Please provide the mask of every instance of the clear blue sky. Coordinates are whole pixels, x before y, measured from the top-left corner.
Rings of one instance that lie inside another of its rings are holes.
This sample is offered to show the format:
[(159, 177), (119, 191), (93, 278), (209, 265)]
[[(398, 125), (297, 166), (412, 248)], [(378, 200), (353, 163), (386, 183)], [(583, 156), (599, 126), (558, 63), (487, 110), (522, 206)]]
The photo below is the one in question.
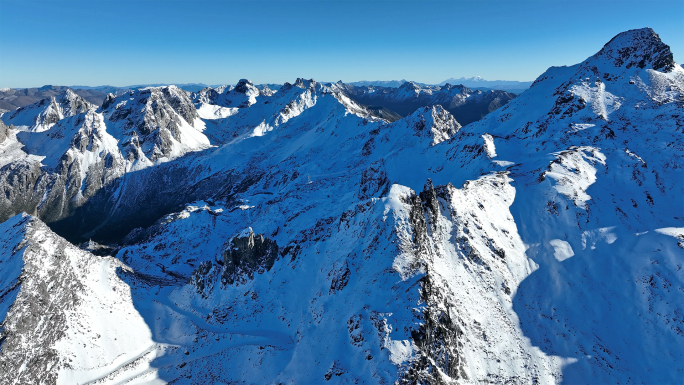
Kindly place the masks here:
[(533, 80), (550, 66), (575, 64), (596, 52), (617, 33), (633, 28), (652, 27), (671, 48), (677, 63), (684, 59), (684, 0), (632, 0), (460, 1), (235, 1), (129, 0), (71, 1), (0, 0), (0, 87), (29, 87), (45, 85), (126, 85), (146, 83), (189, 83), (226, 84), (246, 77), (258, 83), (280, 83), (302, 77), (325, 81), (390, 80), (402, 78), (435, 84), (447, 78), (478, 75), (490, 80)]

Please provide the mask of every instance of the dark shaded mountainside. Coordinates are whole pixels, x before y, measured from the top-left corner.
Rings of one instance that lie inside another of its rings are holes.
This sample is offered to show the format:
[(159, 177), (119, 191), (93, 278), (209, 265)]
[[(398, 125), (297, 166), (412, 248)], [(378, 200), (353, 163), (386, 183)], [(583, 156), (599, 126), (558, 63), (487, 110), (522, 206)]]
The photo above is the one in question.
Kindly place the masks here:
[[(405, 82), (398, 88), (378, 86), (357, 86), (340, 83), (338, 84), (350, 98), (357, 102), (382, 111), (391, 119), (396, 119), (396, 116), (404, 117), (421, 107), (428, 106), (441, 105), (455, 117), (461, 124), (465, 125), (476, 121), (512, 100), (516, 95), (505, 91), (497, 90), (484, 91), (471, 89), (462, 85), (455, 85), (447, 84), (440, 86), (426, 86), (411, 82)], [(395, 116), (388, 114), (395, 111)]]
[(528, 90), (466, 126), (448, 108), (469, 106), (478, 111), (491, 108), (495, 98), (457, 86), (427, 87), (407, 83), (377, 99), (431, 101), (395, 120), (383, 116), (397, 110), (375, 103), (358, 103), (355, 98), (378, 92), (379, 87), (355, 87), (298, 79), (275, 90), (243, 79), (236, 86), (208, 87), (192, 94), (172, 85), (109, 94), (99, 108), (70, 91), (0, 116), (0, 383), (313, 383), (442, 384), (677, 383), (684, 375), (684, 268), (684, 184), (684, 71), (655, 32), (649, 28), (620, 33), (593, 56), (574, 66), (548, 68)]
[(469, 78), (463, 77), (457, 79), (455, 78), (450, 78), (438, 84), (438, 85), (453, 84), (460, 84), (475, 90), (501, 90), (517, 94), (522, 93), (532, 85), (532, 82), (520, 81), (492, 80), (486, 80), (478, 76)]

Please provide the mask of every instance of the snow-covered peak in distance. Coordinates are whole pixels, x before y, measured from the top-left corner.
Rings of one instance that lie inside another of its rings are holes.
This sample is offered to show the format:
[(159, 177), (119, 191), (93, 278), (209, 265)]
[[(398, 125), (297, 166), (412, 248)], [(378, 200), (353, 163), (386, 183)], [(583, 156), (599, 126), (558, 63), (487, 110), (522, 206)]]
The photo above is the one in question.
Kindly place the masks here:
[(272, 85), (264, 84), (263, 85), (259, 85), (255, 86), (259, 89), (261, 95), (270, 96), (271, 96), (276, 93), (280, 86), (276, 86)]
[(448, 79), (443, 83), (448, 83), (454, 81), (460, 84), (464, 84), (461, 82), (474, 82), (478, 83), (482, 82), (486, 82), (487, 81), (480, 76), (469, 77), (462, 77), (458, 79), (452, 78)]
[(426, 107), (419, 109), (412, 114), (400, 120), (393, 123), (394, 126), (406, 126), (415, 131), (416, 136), (426, 137), (431, 140), (430, 144), (435, 145), (451, 138), (458, 132), (461, 126), (451, 114), (440, 105)]
[[(345, 83), (350, 85), (359, 86), (370, 86), (393, 87), (399, 87), (405, 83), (409, 81), (405, 79), (400, 80), (378, 81), (358, 81)], [(419, 83), (422, 85), (426, 85), (427, 84)]]
[(233, 98), (214, 98), (215, 104), (205, 102), (210, 100), (205, 98), (201, 95), (194, 95), (199, 114), (207, 124), (207, 129), (206, 133), (215, 144), (225, 143), (240, 138), (246, 138), (254, 136), (262, 136), (266, 133), (294, 118), (300, 116), (304, 111), (313, 108), (315, 112), (308, 113), (307, 124), (315, 125), (320, 123), (322, 119), (328, 119), (327, 115), (338, 110), (364, 117), (377, 120), (372, 111), (348, 98), (336, 84), (324, 85), (312, 79), (299, 78), (293, 83), (286, 82), (276, 92), (264, 87), (257, 96), (250, 83), (245, 86), (255, 95), (254, 103), (243, 104), (239, 107), (234, 107)]
[(396, 113), (400, 116), (406, 116), (425, 106), (441, 105), (451, 113), (462, 124), (467, 124), (477, 120), (488, 113), (504, 105), (516, 96), (505, 91), (496, 90), (484, 91), (471, 89), (462, 85), (456, 85), (446, 84), (442, 86), (423, 86), (415, 82), (405, 82), (399, 88), (375, 86), (355, 86), (339, 82), (334, 85), (343, 90), (347, 96), (359, 103), (369, 106), (385, 108)]
[(198, 104), (208, 104), (219, 105), (225, 107), (243, 108), (248, 107), (256, 103), (256, 99), (261, 93), (259, 89), (250, 81), (246, 79), (242, 79), (234, 86), (226, 85), (215, 88), (208, 87), (203, 89), (197, 93), (192, 95), (194, 102)]
[(407, 81), (403, 83), (399, 88), (402, 89), (409, 91), (417, 91), (421, 90), (421, 86), (416, 83), (412, 81)]
[(110, 131), (113, 136), (121, 139), (120, 145), (123, 149), (124, 155), (128, 160), (134, 160), (147, 159), (153, 162), (159, 159), (172, 159), (190, 151), (194, 151), (210, 147), (209, 141), (203, 133), (204, 123), (200, 118), (188, 92), (174, 86), (164, 87), (153, 87), (131, 91), (118, 97), (108, 96), (100, 109), (111, 124)]
[(8, 125), (14, 125), (18, 130), (27, 131), (39, 132), (47, 130), (59, 120), (82, 113), (88, 110), (96, 107), (74, 92), (70, 89), (66, 89), (63, 93), (17, 109), (9, 112), (2, 115), (1, 119)]

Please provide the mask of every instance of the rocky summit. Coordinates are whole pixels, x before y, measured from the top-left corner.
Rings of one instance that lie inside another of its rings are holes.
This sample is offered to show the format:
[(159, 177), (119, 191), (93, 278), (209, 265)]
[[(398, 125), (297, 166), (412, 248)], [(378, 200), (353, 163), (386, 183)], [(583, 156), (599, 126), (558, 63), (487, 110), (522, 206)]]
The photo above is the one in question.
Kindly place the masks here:
[(107, 96), (99, 107), (70, 91), (0, 115), (0, 384), (125, 384), (142, 383), (215, 384), (469, 384), (680, 383), (684, 372), (684, 71), (653, 29), (622, 32), (580, 64), (550, 68), (519, 96), (502, 91), (474, 91), (462, 85), (424, 86), (409, 82), (395, 88), (298, 79), (279, 88), (257, 87), (250, 80), (191, 93), (174, 86), (141, 88)]

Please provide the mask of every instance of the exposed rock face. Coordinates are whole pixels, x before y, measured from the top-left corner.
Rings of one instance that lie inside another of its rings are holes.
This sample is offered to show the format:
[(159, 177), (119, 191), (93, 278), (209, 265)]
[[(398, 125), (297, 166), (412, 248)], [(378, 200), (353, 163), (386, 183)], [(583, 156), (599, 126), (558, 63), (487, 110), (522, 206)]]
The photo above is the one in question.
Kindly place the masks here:
[(224, 252), (223, 259), (224, 269), (221, 276), (221, 282), (225, 285), (229, 285), (235, 282), (244, 282), (248, 279), (253, 279), (255, 274), (261, 274), (271, 269), (275, 261), (278, 257), (279, 248), (276, 242), (264, 237), (263, 235), (255, 235), (251, 228), (250, 228), (232, 239)]
[(384, 161), (380, 160), (373, 163), (362, 173), (361, 178), (358, 195), (359, 199), (364, 200), (376, 196), (385, 196), (391, 186), (387, 174)]
[[(0, 295), (3, 322), (1, 326), (0, 377), (3, 383), (55, 383), (57, 378), (57, 369), (60, 359), (54, 345), (64, 336), (66, 331), (65, 312), (76, 306), (79, 300), (78, 293), (82, 290), (82, 286), (73, 272), (60, 263), (60, 251), (50, 256), (44, 254), (46, 245), (34, 244), (34, 232), (49, 231), (46, 226), (28, 217), (18, 217), (13, 218), (2, 224), (5, 241), (2, 246), (2, 284)], [(27, 356), (27, 351), (31, 353), (30, 367), (22, 369), (28, 362), (21, 358)], [(53, 271), (48, 280), (41, 280), (40, 275), (51, 270)], [(57, 249), (68, 247), (66, 242), (62, 241), (53, 246)], [(51, 313), (49, 317), (43, 317), (47, 312)]]
[(171, 158), (181, 155), (189, 150), (205, 148), (209, 146), (209, 140), (201, 133), (203, 127), (196, 110), (187, 92), (173, 86), (166, 86), (132, 91), (113, 100), (106, 100), (103, 106), (103, 110), (109, 121), (118, 125), (125, 137), (121, 144), (126, 160), (133, 161), (146, 158), (151, 161), (155, 161), (161, 158)]
[(9, 129), (8, 125), (7, 127), (0, 119), (0, 144), (4, 142), (10, 134)]
[[(277, 243), (261, 234), (255, 234), (251, 228), (247, 228), (227, 242), (221, 256), (213, 260), (208, 260), (201, 263), (197, 269), (193, 271), (190, 282), (197, 288), (197, 292), (206, 297), (219, 287), (224, 288), (228, 285), (244, 284), (254, 279), (256, 274), (262, 274), (271, 270), (276, 260), (280, 257)], [(164, 274), (168, 272), (164, 268)]]
[(432, 139), (431, 144), (435, 145), (451, 138), (458, 132), (461, 126), (451, 114), (440, 105), (430, 107), (425, 107), (416, 111), (397, 124), (407, 123), (413, 128), (416, 136), (428, 137)]
[(0, 317), (3, 321), (0, 325), (0, 384), (49, 384), (69, 381), (69, 373), (102, 372), (97, 362), (110, 362), (125, 353), (126, 345), (136, 340), (151, 342), (145, 335), (145, 323), (135, 310), (130, 297), (130, 287), (116, 276), (116, 270), (123, 266), (117, 259), (97, 257), (77, 248), (55, 234), (39, 220), (32, 217), (19, 214), (0, 225), (3, 241), (0, 247)]
[[(406, 370), (398, 382), (402, 384), (439, 384), (444, 382), (447, 378), (463, 382), (468, 380), (465, 370), (463, 337), (464, 333), (458, 323), (451, 319), (448, 307), (444, 307), (445, 298), (441, 298), (439, 293), (433, 290), (429, 277), (425, 277), (422, 281), (423, 298), (425, 302), (431, 304), (422, 314), (420, 327), (412, 331), (412, 339), (420, 351), (420, 356)], [(444, 302), (440, 304), (440, 299)]]

